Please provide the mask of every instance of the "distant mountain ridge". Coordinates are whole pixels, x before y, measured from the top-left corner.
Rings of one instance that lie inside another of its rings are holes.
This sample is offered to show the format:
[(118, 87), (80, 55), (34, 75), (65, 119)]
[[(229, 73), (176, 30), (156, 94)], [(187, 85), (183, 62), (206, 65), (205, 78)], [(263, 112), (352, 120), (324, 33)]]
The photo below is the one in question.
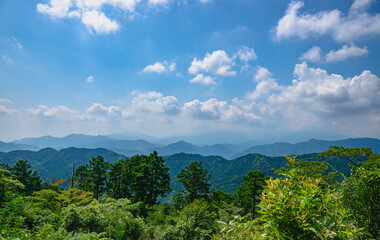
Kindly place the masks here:
[(18, 150), (33, 150), (35, 151), (40, 149), (40, 147), (34, 145), (22, 144), (12, 143), (14, 142), (8, 143), (0, 141), (0, 152), (8, 152)]
[(331, 141), (311, 139), (306, 142), (302, 142), (294, 144), (283, 142), (279, 142), (272, 144), (260, 145), (252, 147), (246, 150), (235, 155), (236, 156), (241, 156), (250, 153), (257, 153), (269, 156), (280, 156), (301, 154), (314, 153), (318, 153), (327, 150), (331, 146), (338, 146), (354, 148), (371, 147), (373, 151), (379, 153), (380, 151), (380, 140), (373, 138), (351, 138), (342, 140), (335, 141)]
[(242, 146), (229, 144), (218, 144), (199, 146), (193, 144), (182, 140), (169, 144), (164, 145), (151, 143), (142, 139), (138, 140), (121, 140), (102, 135), (94, 136), (79, 134), (72, 134), (62, 138), (47, 136), (36, 138), (27, 138), (8, 143), (0, 144), (0, 151), (5, 152), (16, 150), (37, 150), (41, 148), (50, 147), (54, 148), (58, 150), (69, 147), (97, 149), (98, 148), (105, 148), (129, 157), (138, 154), (148, 154), (155, 150), (161, 155), (170, 155), (178, 153), (198, 154), (208, 156), (218, 155), (228, 159), (233, 159), (251, 153), (257, 153), (269, 156), (278, 156), (313, 153), (320, 152), (327, 150), (329, 146), (336, 145), (346, 147), (371, 147), (374, 152), (380, 152), (380, 140), (375, 138), (352, 138), (334, 141), (311, 139), (308, 141), (296, 143), (279, 142), (271, 144), (255, 145), (242, 150)]

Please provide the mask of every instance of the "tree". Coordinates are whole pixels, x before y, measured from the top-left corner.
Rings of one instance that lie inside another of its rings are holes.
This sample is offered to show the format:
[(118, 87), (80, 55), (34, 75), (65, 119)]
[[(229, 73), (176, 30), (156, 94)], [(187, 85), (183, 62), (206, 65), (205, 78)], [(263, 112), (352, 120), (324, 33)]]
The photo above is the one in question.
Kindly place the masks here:
[(171, 192), (170, 183), (169, 168), (164, 163), (164, 159), (158, 155), (156, 151), (155, 151), (148, 156), (142, 155), (137, 155), (130, 158), (126, 163), (125, 171), (127, 171), (126, 178), (131, 178), (130, 188), (134, 202), (142, 202), (146, 205), (153, 205), (157, 203), (157, 197), (165, 197), (167, 193)]
[(131, 188), (132, 178), (130, 171), (128, 168), (128, 159), (120, 159), (120, 160), (112, 164), (110, 168), (110, 172), (108, 173), (107, 184), (108, 191), (111, 197), (116, 198), (114, 199), (127, 198), (131, 198), (132, 196)]
[(105, 162), (103, 157), (98, 155), (96, 158), (92, 158), (87, 165), (82, 166), (78, 167), (75, 173), (76, 178), (79, 183), (79, 187), (84, 190), (93, 191), (95, 199), (99, 199), (99, 198), (105, 191), (107, 173), (109, 169), (109, 165), (108, 162)]
[(207, 170), (202, 168), (202, 162), (191, 162), (189, 166), (187, 166), (185, 170), (183, 169), (176, 176), (183, 185), (188, 193), (188, 198), (191, 203), (196, 199), (205, 198), (209, 193), (211, 184), (207, 183), (211, 176), (210, 174), (207, 174)]
[(31, 169), (31, 165), (26, 162), (28, 161), (23, 160), (19, 160), (13, 167), (9, 168), (11, 174), (16, 176), (17, 178), (25, 187), (20, 190), (20, 193), (26, 195), (31, 195), (33, 192), (41, 190), (41, 179), (37, 172), (35, 171), (29, 170)]
[(17, 189), (18, 190), (24, 188), (24, 186), (19, 180), (15, 179), (12, 177), (10, 172), (2, 168), (0, 168), (0, 205), (1, 207), (1, 203), (5, 200), (5, 193), (8, 191), (13, 191)]
[(367, 147), (359, 148), (347, 148), (339, 146), (330, 146), (329, 149), (319, 154), (319, 158), (326, 157), (334, 156), (338, 158), (338, 160), (343, 159), (345, 159), (351, 162), (351, 164), (355, 167), (360, 167), (362, 162), (368, 160), (368, 159), (372, 154), (373, 153), (371, 148)]
[[(338, 172), (334, 171), (331, 169), (329, 169), (329, 165), (330, 164), (325, 161), (301, 161), (303, 160), (295, 162), (294, 163), (291, 167), (289, 163), (288, 162), (287, 167), (282, 167), (279, 169), (272, 169), (276, 175), (283, 175), (290, 171), (293, 167), (299, 170), (299, 175), (301, 175), (309, 177), (319, 179), (317, 178), (322, 178), (324, 181), (320, 183), (325, 183), (329, 186), (335, 187), (337, 183)], [(296, 157), (295, 155), (294, 160)]]
[(373, 238), (378, 239), (380, 236), (380, 163), (380, 154), (373, 154), (367, 162), (363, 163), (361, 167), (356, 168), (355, 173), (344, 181), (341, 189), (342, 195), (342, 202), (345, 207), (349, 209), (359, 227), (364, 227), (367, 232), (371, 234)]
[(250, 171), (247, 175), (243, 176), (244, 182), (238, 188), (236, 194), (238, 205), (243, 208), (245, 213), (250, 212), (252, 219), (255, 219), (256, 207), (259, 202), (257, 198), (261, 195), (263, 189), (266, 184), (265, 181), (267, 178), (263, 172), (259, 171)]

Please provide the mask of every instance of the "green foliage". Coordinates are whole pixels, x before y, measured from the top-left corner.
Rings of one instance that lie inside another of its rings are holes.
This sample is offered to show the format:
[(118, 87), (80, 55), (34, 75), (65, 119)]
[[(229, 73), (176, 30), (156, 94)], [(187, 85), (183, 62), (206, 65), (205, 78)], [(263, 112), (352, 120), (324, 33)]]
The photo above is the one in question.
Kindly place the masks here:
[(243, 176), (244, 180), (243, 184), (237, 189), (236, 195), (238, 206), (242, 207), (244, 211), (244, 214), (250, 213), (253, 220), (255, 218), (256, 210), (258, 202), (258, 198), (261, 194), (267, 178), (263, 172), (257, 171), (250, 171), (247, 175)]
[(85, 206), (70, 205), (63, 210), (63, 227), (69, 232), (87, 232), (106, 233), (108, 238), (113, 238), (116, 236), (120, 236), (120, 232), (131, 231), (134, 229), (144, 229), (145, 227), (144, 222), (140, 219), (133, 218), (131, 211), (134, 207), (130, 200), (124, 199), (115, 200), (113, 199), (109, 199), (104, 203), (100, 203), (95, 200), (91, 203)]
[(262, 223), (260, 227), (261, 234), (269, 239), (358, 239), (361, 230), (357, 228), (349, 221), (347, 211), (341, 206), (340, 197), (338, 194), (327, 188), (322, 188), (320, 183), (323, 179), (310, 178), (302, 175), (298, 169), (291, 169), (284, 179), (267, 180), (267, 184), (260, 199), (260, 220)]
[(31, 165), (26, 162), (28, 161), (23, 160), (19, 160), (14, 166), (9, 168), (11, 174), (16, 176), (19, 181), (24, 185), (24, 188), (20, 189), (20, 193), (24, 195), (31, 195), (32, 193), (41, 189), (41, 179), (37, 172), (35, 171), (30, 170), (31, 166)]
[(157, 203), (157, 198), (167, 196), (165, 195), (173, 190), (170, 187), (170, 177), (168, 172), (169, 168), (164, 164), (165, 162), (162, 157), (158, 156), (156, 150), (148, 156), (142, 155), (138, 155), (131, 157), (126, 163), (126, 169), (132, 180), (130, 184), (130, 188), (132, 192), (134, 202), (142, 202), (146, 205), (153, 205)]
[(178, 172), (177, 177), (182, 184), (185, 188), (188, 194), (188, 198), (190, 202), (193, 202), (194, 200), (207, 197), (210, 191), (211, 184), (207, 183), (211, 176), (211, 175), (207, 173), (207, 169), (203, 169), (202, 162), (192, 162), (185, 170), (183, 169), (179, 174)]
[(328, 186), (335, 187), (337, 184), (337, 178), (339, 175), (330, 165), (330, 164), (325, 161), (301, 161), (303, 160), (294, 162), (292, 166), (288, 162), (287, 167), (282, 167), (279, 169), (274, 169), (274, 173), (277, 175), (285, 175), (293, 168), (299, 169), (298, 170), (298, 174), (303, 176), (312, 177), (310, 178), (321, 179), (325, 180), (320, 183), (327, 183)]
[(348, 148), (337, 146), (330, 146), (329, 149), (323, 152), (318, 155), (319, 157), (323, 157), (334, 156), (338, 158), (338, 160), (343, 159), (345, 159), (349, 161), (355, 167), (359, 167), (363, 161), (366, 161), (372, 154), (373, 153), (371, 148), (367, 147), (359, 148)]
[(123, 198), (132, 198), (132, 195), (131, 184), (133, 180), (128, 167), (128, 159), (121, 159), (111, 165), (110, 171), (108, 174), (107, 184), (108, 192), (111, 197), (116, 199)]
[(358, 226), (362, 227), (376, 239), (380, 238), (380, 167), (379, 169), (380, 161), (380, 154), (374, 154), (364, 166), (356, 168), (355, 173), (344, 181), (341, 191), (343, 196), (342, 198), (342, 202), (353, 214), (354, 219)]
[(18, 180), (14, 178), (16, 178), (15, 176), (11, 176), (11, 173), (8, 171), (2, 168), (0, 168), (0, 208), (2, 203), (5, 199), (6, 192), (14, 191), (18, 191), (23, 188), (24, 188), (24, 185)]
[(24, 222), (25, 212), (23, 206), (23, 198), (19, 196), (16, 196), (10, 192), (6, 192), (5, 198), (1, 208), (0, 209), (0, 230), (11, 230), (20, 229), (24, 226)]
[(179, 214), (180, 215), (173, 220), (177, 223), (173, 226), (169, 226), (164, 229), (157, 238), (159, 239), (182, 240), (205, 239), (211, 239), (214, 234), (219, 231), (219, 227), (216, 221), (217, 217), (215, 213), (211, 210), (210, 205), (206, 201), (202, 199), (198, 199), (193, 202), (187, 205)]
[(104, 161), (104, 158), (101, 156), (97, 156), (96, 158), (92, 158), (87, 165), (78, 167), (75, 173), (76, 178), (78, 179), (80, 188), (94, 193), (94, 196), (97, 200), (105, 192), (106, 182), (106, 175), (109, 168), (109, 163)]

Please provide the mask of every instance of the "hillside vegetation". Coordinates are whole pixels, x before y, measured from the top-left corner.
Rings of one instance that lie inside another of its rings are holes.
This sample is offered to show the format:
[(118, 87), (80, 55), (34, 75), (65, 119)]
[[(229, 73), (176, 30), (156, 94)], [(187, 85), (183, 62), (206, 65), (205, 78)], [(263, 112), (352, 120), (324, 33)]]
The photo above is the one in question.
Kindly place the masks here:
[[(155, 151), (148, 155), (135, 155), (129, 159), (104, 149), (91, 150), (70, 148), (59, 151), (52, 149), (44, 149), (37, 152), (20, 151), (1, 154), (0, 180), (0, 239), (276, 239), (378, 239), (380, 226), (380, 154), (373, 153), (371, 148), (347, 148), (334, 146), (319, 154), (283, 157), (269, 157), (258, 154), (249, 154), (231, 161), (217, 156), (206, 157), (195, 154), (176, 154), (163, 158)], [(48, 174), (56, 165), (62, 171), (70, 169), (74, 172), (59, 172), (55, 167), (55, 173), (69, 178), (49, 178), (42, 180), (38, 171)], [(77, 159), (74, 170), (70, 159)], [(88, 157), (101, 152), (105, 154)]]

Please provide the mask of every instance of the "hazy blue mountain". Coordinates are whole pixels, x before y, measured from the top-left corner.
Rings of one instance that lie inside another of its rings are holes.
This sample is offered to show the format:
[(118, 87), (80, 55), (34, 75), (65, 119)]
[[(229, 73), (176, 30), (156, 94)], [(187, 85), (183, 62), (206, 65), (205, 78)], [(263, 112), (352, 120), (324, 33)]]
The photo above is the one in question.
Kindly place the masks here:
[(112, 140), (109, 137), (100, 135), (96, 136), (93, 136), (81, 134), (72, 134), (61, 138), (59, 137), (46, 136), (35, 138), (26, 138), (19, 140), (13, 141), (13, 143), (22, 144), (26, 144), (39, 146), (41, 148), (51, 147), (53, 148), (60, 149), (70, 147), (75, 147), (80, 145), (109, 140)]
[(235, 154), (235, 157), (245, 155), (249, 153), (257, 153), (269, 156), (280, 156), (300, 154), (315, 153), (321, 152), (327, 150), (331, 146), (335, 145), (345, 147), (357, 148), (366, 147), (371, 147), (374, 152), (380, 152), (380, 140), (373, 138), (351, 138), (342, 140), (335, 141), (331, 141), (312, 139), (306, 142), (302, 142), (293, 144), (284, 142), (279, 142), (271, 144), (262, 145), (258, 145), (250, 148), (242, 152)]
[(37, 146), (24, 144), (11, 143), (8, 143), (0, 141), (0, 152), (6, 152), (18, 150), (38, 150), (41, 149)]
[(161, 155), (171, 155), (176, 153), (180, 153), (197, 154), (208, 156), (216, 155), (221, 156), (227, 158), (231, 157), (235, 153), (232, 149), (231, 145), (225, 144), (218, 144), (201, 146), (197, 146), (187, 142), (181, 140), (175, 143), (170, 144), (161, 148), (156, 148), (157, 152)]
[(83, 144), (78, 146), (78, 147), (89, 148), (105, 148), (119, 153), (128, 156), (132, 156), (138, 154), (146, 154), (151, 152), (155, 149), (159, 147), (160, 146), (155, 145), (144, 140), (107, 140), (105, 141), (95, 142)]
[(72, 147), (64, 149), (58, 151), (52, 148), (45, 148), (38, 151), (21, 150), (13, 151), (6, 153), (0, 153), (0, 162), (13, 166), (19, 159), (27, 160), (34, 170), (36, 170), (43, 178), (48, 177), (52, 177), (67, 178), (71, 173), (74, 161), (77, 166), (87, 164), (91, 158), (100, 155), (107, 161), (114, 162), (121, 158), (124, 158), (124, 156), (103, 148), (91, 149), (75, 148)]

